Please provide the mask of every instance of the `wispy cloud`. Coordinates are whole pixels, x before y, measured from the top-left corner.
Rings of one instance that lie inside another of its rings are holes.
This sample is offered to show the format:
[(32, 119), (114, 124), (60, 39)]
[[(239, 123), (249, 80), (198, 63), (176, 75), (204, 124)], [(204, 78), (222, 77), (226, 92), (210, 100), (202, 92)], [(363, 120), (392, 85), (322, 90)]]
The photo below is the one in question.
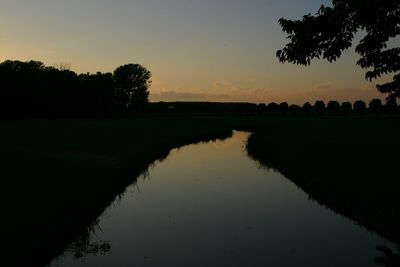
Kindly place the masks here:
[(174, 90), (166, 90), (168, 91), (163, 91), (156, 93), (152, 93), (149, 98), (153, 101), (188, 101), (199, 100), (203, 98), (205, 94), (200, 93), (182, 92), (177, 92)]
[(324, 82), (326, 83), (319, 84), (315, 86), (314, 85), (314, 90), (318, 90), (316, 91), (323, 90), (329, 90), (334, 88), (335, 87), (331, 84), (333, 83), (328, 82)]
[(231, 102), (265, 102), (267, 95), (268, 97), (269, 92), (265, 85), (261, 84), (258, 84), (256, 80), (250, 81), (246, 83), (237, 83), (225, 80), (220, 80), (204, 83), (204, 88), (195, 87), (189, 88), (176, 87), (174, 88), (164, 86), (162, 82), (158, 81), (153, 82), (153, 84), (150, 97), (151, 101), (208, 101)]
[(162, 91), (150, 94), (150, 100), (154, 102), (159, 101), (225, 101), (230, 98), (228, 94), (203, 93), (199, 92), (182, 91), (168, 90), (164, 90), (166, 91)]

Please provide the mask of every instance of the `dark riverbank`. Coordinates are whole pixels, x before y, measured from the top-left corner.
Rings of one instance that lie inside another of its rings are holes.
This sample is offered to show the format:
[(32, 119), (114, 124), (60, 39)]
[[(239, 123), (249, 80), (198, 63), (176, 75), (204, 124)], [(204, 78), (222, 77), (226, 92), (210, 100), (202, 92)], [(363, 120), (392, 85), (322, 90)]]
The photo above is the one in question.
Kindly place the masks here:
[[(52, 262), (52, 267), (164, 266), (184, 267), (225, 266), (305, 266), (309, 267), (332, 266), (352, 266), (375, 267), (374, 258), (381, 254), (375, 249), (377, 245), (384, 245), (391, 248), (395, 245), (323, 206), (314, 201), (310, 201), (305, 193), (281, 174), (269, 169), (260, 169), (257, 163), (248, 157), (244, 146), (250, 134), (234, 130), (233, 136), (224, 140), (190, 145), (172, 151), (166, 159), (153, 165), (145, 176), (139, 179), (100, 216), (95, 230), (88, 239), (89, 249), (72, 246), (68, 247), (63, 256), (59, 257)], [(93, 250), (94, 246), (103, 245), (104, 250), (99, 251)]]
[(189, 118), (191, 119), (152, 117), (148, 118), (114, 119), (45, 120), (6, 120), (1, 122), (0, 129), (2, 133), (1, 144), (1, 199), (2, 219), (0, 223), (1, 242), (0, 247), (3, 266), (42, 266), (62, 251), (69, 242), (88, 231), (105, 208), (154, 161), (165, 157), (169, 153), (170, 149), (192, 143), (231, 136), (231, 129), (213, 119)]
[(42, 266), (62, 251), (69, 242), (88, 231), (105, 208), (155, 160), (165, 157), (172, 148), (191, 143), (230, 136), (232, 129), (253, 131), (247, 147), (250, 155), (265, 165), (275, 168), (294, 182), (319, 202), (396, 242), (400, 241), (399, 215), (397, 209), (400, 200), (399, 187), (400, 183), (397, 164), (400, 142), (397, 138), (400, 132), (399, 118), (352, 117), (325, 117), (239, 116), (168, 116), (155, 115), (135, 118), (113, 119), (3, 120), (0, 125), (1, 134), (1, 188), (0, 203), (4, 217), (0, 224), (2, 238), (0, 253), (6, 266)]
[(264, 129), (251, 136), (247, 146), (249, 155), (268, 167), (276, 169), (300, 187), (312, 197), (321, 203), (396, 242), (400, 242), (400, 216), (398, 212), (400, 201), (400, 176), (398, 166), (398, 152), (400, 148), (400, 123), (399, 119), (355, 118), (350, 119), (340, 118), (323, 118), (319, 119), (290, 119), (274, 120)]

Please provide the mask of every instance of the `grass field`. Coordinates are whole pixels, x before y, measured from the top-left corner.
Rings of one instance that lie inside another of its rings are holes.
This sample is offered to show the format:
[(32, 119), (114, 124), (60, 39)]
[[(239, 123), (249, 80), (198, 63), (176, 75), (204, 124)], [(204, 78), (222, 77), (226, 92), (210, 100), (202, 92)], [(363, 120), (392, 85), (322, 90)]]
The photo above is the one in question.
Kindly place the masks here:
[(400, 216), (398, 212), (400, 200), (400, 176), (398, 168), (400, 141), (400, 120), (396, 118), (342, 118), (235, 116), (154, 116), (119, 119), (4, 120), (0, 124), (1, 137), (0, 176), (0, 206), (2, 213), (0, 224), (0, 255), (7, 266), (17, 265), (38, 266), (45, 264), (54, 256), (61, 253), (66, 244), (86, 231), (107, 206), (155, 160), (165, 157), (172, 148), (191, 143), (230, 136), (232, 129), (254, 131), (248, 142), (248, 153), (263, 164), (278, 170), (321, 203), (396, 241), (400, 242)]
[(400, 137), (400, 120), (392, 118), (316, 118), (310, 119), (283, 119), (270, 121), (265, 129), (257, 132), (249, 139), (247, 147), (249, 155), (258, 160), (264, 165), (276, 169), (300, 187), (319, 202), (396, 242), (400, 243), (400, 172), (399, 167)]

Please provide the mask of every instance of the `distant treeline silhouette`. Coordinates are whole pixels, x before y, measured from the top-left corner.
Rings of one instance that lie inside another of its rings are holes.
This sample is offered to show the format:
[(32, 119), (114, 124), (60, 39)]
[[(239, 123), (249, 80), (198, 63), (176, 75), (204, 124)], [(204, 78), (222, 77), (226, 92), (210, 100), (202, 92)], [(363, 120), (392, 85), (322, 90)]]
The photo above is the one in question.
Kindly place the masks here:
[(347, 101), (340, 103), (337, 101), (330, 101), (326, 103), (322, 101), (317, 101), (312, 104), (309, 101), (302, 105), (290, 104), (286, 102), (278, 103), (272, 102), (267, 104), (237, 103), (196, 102), (167, 102), (149, 103), (146, 111), (154, 113), (222, 113), (251, 114), (282, 115), (295, 116), (299, 115), (304, 116), (319, 116), (326, 115), (333, 116), (337, 115), (344, 116), (355, 115), (359, 116), (368, 115), (394, 115), (400, 112), (399, 108), (395, 100), (390, 100), (384, 103), (379, 99), (372, 99), (369, 103), (359, 100), (352, 103)]
[(53, 116), (122, 114), (142, 109), (148, 101), (148, 88), (150, 84), (151, 73), (145, 68), (138, 64), (129, 64), (118, 67), (113, 73), (77, 74), (71, 70), (46, 66), (41, 62), (37, 61), (22, 62), (9, 60), (0, 63), (0, 116), (6, 117), (15, 116)]
[(78, 74), (66, 68), (60, 68), (45, 66), (42, 62), (34, 61), (25, 62), (8, 60), (0, 63), (0, 117), (61, 116), (114, 116), (130, 114), (135, 112), (148, 113), (201, 113), (234, 114), (260, 114), (302, 116), (343, 115), (358, 115), (371, 114), (378, 115), (383, 114), (394, 115), (400, 112), (396, 101), (393, 97), (384, 103), (378, 99), (373, 99), (369, 104), (360, 100), (353, 103), (347, 102), (330, 101), (326, 103), (319, 101), (312, 103), (307, 102), (303, 105), (289, 104), (287, 102), (263, 104), (241, 103), (189, 102), (168, 102), (148, 103), (151, 72), (139, 64), (128, 64), (119, 67), (112, 73)]

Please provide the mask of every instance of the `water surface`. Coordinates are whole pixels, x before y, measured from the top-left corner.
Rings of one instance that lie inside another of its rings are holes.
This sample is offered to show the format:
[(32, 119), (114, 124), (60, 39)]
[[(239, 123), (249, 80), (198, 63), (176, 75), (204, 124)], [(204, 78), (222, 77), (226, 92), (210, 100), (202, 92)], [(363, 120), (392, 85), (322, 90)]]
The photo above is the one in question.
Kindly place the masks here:
[(146, 176), (139, 178), (136, 184), (130, 186), (122, 198), (107, 209), (100, 219), (97, 229), (91, 238), (91, 242), (106, 242), (111, 245), (111, 250), (103, 255), (100, 253), (88, 254), (78, 259), (74, 259), (75, 252), (69, 252), (53, 262), (52, 266), (376, 266), (373, 259), (380, 254), (376, 250), (377, 245), (394, 246), (373, 233), (311, 200), (305, 193), (279, 173), (261, 167), (247, 156), (244, 145), (250, 133), (234, 132), (233, 137), (226, 140), (192, 145), (171, 151), (167, 159), (154, 165)]

